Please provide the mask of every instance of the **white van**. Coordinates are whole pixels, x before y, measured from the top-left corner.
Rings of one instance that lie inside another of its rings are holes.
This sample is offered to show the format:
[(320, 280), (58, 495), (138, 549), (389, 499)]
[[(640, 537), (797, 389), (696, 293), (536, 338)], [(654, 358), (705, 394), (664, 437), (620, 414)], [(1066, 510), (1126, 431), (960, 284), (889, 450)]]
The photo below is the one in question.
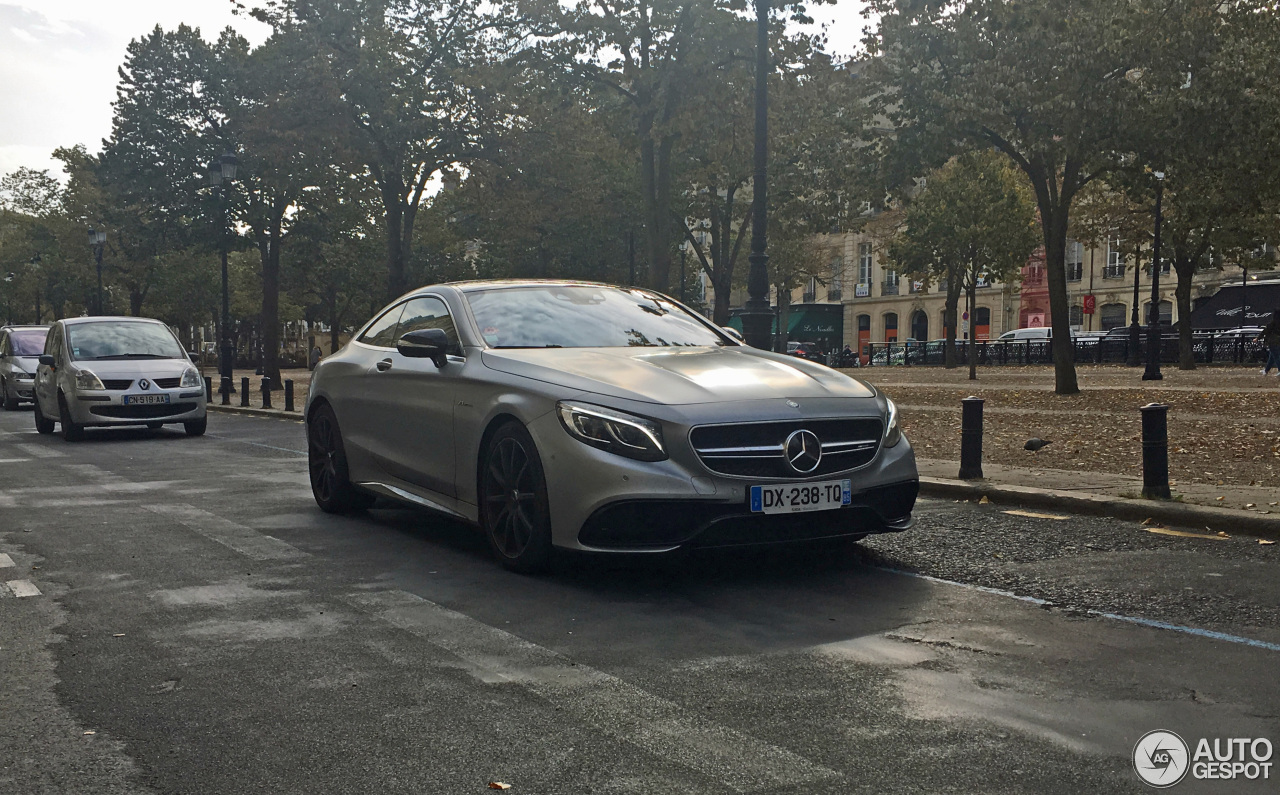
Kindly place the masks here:
[(998, 342), (1043, 340), (1051, 339), (1052, 335), (1052, 331), (1051, 327), (1037, 327), (1033, 328), (1022, 328), (1008, 331), (997, 338)]

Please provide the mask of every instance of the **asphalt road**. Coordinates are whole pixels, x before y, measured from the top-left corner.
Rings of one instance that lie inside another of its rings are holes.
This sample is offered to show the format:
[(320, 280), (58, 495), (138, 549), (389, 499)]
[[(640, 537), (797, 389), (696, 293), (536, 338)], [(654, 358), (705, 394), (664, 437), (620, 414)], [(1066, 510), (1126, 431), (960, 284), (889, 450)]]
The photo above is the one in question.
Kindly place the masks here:
[[(567, 558), (553, 576), (524, 577), (501, 570), (474, 530), (418, 511), (387, 507), (343, 519), (318, 512), (307, 488), (301, 423), (212, 414), (207, 437), (189, 440), (178, 430), (92, 432), (78, 445), (34, 434), (30, 409), (0, 414), (0, 793), (470, 793), (504, 781), (514, 793), (1098, 793), (1146, 791), (1132, 768), (1133, 744), (1149, 730), (1172, 730), (1185, 739), (1263, 737), (1280, 746), (1280, 548), (1245, 539), (1159, 535), (1128, 521), (1014, 515), (996, 506), (922, 501), (916, 530), (851, 546), (706, 553), (663, 559)], [(1275, 792), (1278, 771), (1266, 782), (1183, 780), (1175, 792)]]

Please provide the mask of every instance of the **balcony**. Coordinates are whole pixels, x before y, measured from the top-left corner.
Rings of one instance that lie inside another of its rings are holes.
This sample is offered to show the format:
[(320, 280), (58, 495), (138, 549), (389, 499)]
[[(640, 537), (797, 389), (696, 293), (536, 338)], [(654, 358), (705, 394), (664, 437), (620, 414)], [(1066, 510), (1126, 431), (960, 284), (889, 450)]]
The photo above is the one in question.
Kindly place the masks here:
[(881, 296), (895, 296), (899, 294), (899, 286), (898, 282), (885, 282), (882, 286)]
[(827, 289), (827, 301), (840, 301), (842, 298), (842, 290), (838, 288)]
[(807, 291), (802, 294), (802, 303), (811, 303), (815, 301), (816, 297), (816, 293), (814, 292)]
[(1104, 267), (1102, 277), (1105, 279), (1121, 279), (1125, 277), (1126, 268), (1123, 264), (1119, 265), (1109, 264)]

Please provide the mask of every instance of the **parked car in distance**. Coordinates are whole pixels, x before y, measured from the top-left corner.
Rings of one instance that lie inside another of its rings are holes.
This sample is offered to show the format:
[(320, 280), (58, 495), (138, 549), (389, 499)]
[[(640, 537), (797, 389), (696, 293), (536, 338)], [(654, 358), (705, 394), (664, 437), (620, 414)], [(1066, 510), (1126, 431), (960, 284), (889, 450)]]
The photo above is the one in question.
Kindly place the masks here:
[(16, 410), (21, 402), (34, 400), (33, 386), (39, 355), (43, 350), (45, 337), (50, 327), (39, 325), (10, 325), (0, 327), (0, 401), (6, 410)]
[(896, 407), (882, 392), (843, 373), (795, 357), (745, 346), (669, 298), (648, 290), (572, 281), (479, 281), (428, 286), (402, 296), (375, 315), (344, 348), (322, 361), (315, 370), (305, 408), (311, 493), (322, 511), (340, 513), (367, 508), (379, 496), (441, 512), (479, 526), (499, 563), (516, 571), (545, 568), (554, 548), (617, 553), (655, 553), (682, 548), (844, 538), (909, 529), (919, 481), (913, 452), (900, 432)]
[(1052, 327), (1036, 327), (1034, 328), (1023, 328), (1007, 331), (1000, 335), (995, 341), (999, 342), (1028, 341), (1038, 341), (1052, 339)]
[(35, 376), (35, 422), (38, 433), (50, 434), (59, 423), (63, 437), (69, 441), (83, 440), (86, 427), (140, 425), (155, 429), (167, 423), (181, 423), (188, 435), (198, 436), (206, 432), (207, 408), (203, 381), (171, 329), (159, 320), (131, 317), (76, 317), (56, 321), (49, 330)]
[(789, 354), (806, 360), (820, 363), (824, 361), (824, 356), (821, 352), (817, 344), (812, 342), (801, 342), (796, 344), (796, 349), (791, 349), (791, 343), (788, 342)]

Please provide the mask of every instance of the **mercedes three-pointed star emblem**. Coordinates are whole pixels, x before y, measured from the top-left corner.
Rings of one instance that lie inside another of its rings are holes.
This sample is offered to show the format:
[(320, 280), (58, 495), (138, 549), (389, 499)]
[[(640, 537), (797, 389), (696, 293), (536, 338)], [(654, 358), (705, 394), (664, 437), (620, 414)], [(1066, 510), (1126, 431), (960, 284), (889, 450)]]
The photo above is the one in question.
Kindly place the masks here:
[(821, 443), (816, 434), (806, 429), (801, 429), (790, 434), (784, 444), (784, 452), (788, 465), (796, 472), (800, 474), (808, 474), (814, 472), (818, 467), (821, 461), (822, 455)]

